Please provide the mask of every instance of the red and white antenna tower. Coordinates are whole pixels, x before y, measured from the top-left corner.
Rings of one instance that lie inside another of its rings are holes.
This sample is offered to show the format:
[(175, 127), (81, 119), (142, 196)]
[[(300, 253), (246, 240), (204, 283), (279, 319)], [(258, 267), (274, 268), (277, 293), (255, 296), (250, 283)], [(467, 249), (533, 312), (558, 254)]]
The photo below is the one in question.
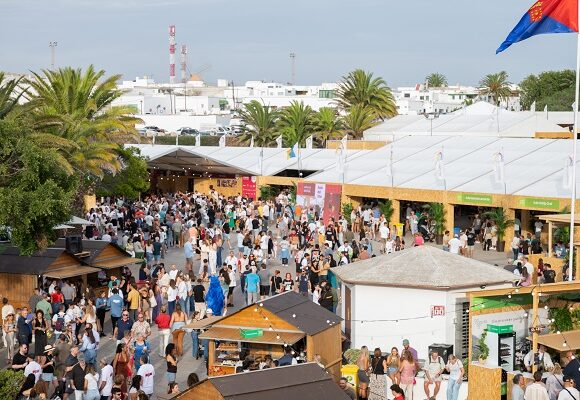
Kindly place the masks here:
[(181, 72), (181, 80), (184, 85), (187, 81), (186, 65), (187, 61), (187, 46), (182, 44), (181, 49), (181, 62), (180, 66)]
[(170, 25), (169, 28), (169, 66), (170, 84), (174, 84), (175, 82), (175, 29), (175, 25)]

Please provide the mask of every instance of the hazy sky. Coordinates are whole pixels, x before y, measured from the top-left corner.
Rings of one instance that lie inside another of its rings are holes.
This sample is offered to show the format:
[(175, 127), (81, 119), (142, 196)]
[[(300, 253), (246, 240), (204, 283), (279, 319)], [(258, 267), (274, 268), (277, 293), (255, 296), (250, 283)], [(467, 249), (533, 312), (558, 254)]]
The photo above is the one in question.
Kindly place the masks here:
[(383, 77), (392, 86), (411, 85), (422, 81), (428, 73), (438, 71), (446, 75), (450, 84), (476, 84), (484, 74), (506, 69), (512, 82), (518, 82), (528, 74), (553, 69), (574, 68), (575, 38), (574, 34), (544, 35), (519, 43), (496, 57), (495, 50), (534, 0), (397, 0), (290, 0), (0, 0), (0, 71), (23, 72), (50, 67), (49, 41), (57, 41), (56, 66), (87, 66), (91, 63), (111, 74), (120, 73), (128, 80), (138, 76), (151, 75), (158, 81), (168, 81), (168, 25), (175, 24), (177, 45), (185, 44), (189, 47), (188, 63), (192, 73), (205, 64), (212, 67), (201, 75), (212, 84), (219, 78), (227, 78), (241, 84), (247, 80), (273, 80), (285, 82), (290, 80), (289, 52), (296, 52), (296, 83), (307, 84), (335, 81), (353, 68), (363, 68)]

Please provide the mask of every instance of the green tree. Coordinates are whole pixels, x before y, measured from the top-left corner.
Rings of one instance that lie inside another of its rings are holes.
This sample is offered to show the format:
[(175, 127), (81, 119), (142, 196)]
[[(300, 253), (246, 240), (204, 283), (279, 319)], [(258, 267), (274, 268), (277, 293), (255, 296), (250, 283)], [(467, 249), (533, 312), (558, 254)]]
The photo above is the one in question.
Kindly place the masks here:
[(448, 86), (448, 83), (446, 78), (443, 74), (434, 72), (428, 75), (425, 79), (428, 86), (429, 87), (439, 88)]
[(570, 111), (572, 105), (574, 101), (575, 72), (571, 70), (563, 70), (561, 71), (549, 71), (543, 72), (538, 75), (529, 75), (520, 83), (521, 95), (521, 104), (524, 109), (530, 109), (532, 103), (536, 102), (536, 110), (542, 110), (547, 104), (549, 111)]
[(29, 82), (31, 87), (30, 105), (37, 130), (47, 135), (44, 139), (48, 142), (52, 141), (70, 164), (70, 169), (74, 169), (83, 179), (102, 178), (107, 171), (114, 173), (122, 169), (118, 153), (121, 144), (134, 140), (138, 140), (139, 136), (135, 126), (140, 120), (132, 116), (133, 108), (126, 106), (112, 106), (112, 102), (123, 94), (115, 85), (122, 76), (114, 75), (104, 79), (104, 70), (96, 71), (93, 66), (89, 66), (84, 73), (81, 69), (63, 68), (53, 71), (43, 70), (43, 75), (34, 73), (34, 79)]
[(343, 131), (344, 127), (343, 120), (339, 117), (336, 109), (329, 107), (322, 107), (314, 116), (314, 124), (317, 138), (323, 143), (330, 140), (339, 138)]
[(250, 143), (253, 136), (254, 144), (259, 147), (267, 147), (275, 142), (278, 135), (276, 128), (276, 124), (279, 117), (279, 112), (254, 100), (244, 105), (244, 108), (238, 111), (243, 124), (244, 131), (241, 137), (242, 142)]
[(488, 97), (494, 105), (498, 105), (501, 100), (507, 100), (511, 94), (511, 90), (509, 86), (508, 75), (506, 71), (500, 71), (502, 72), (487, 75), (481, 80), (479, 84), (480, 88), (480, 95)]
[(285, 142), (289, 146), (293, 146), (296, 142), (301, 146), (305, 144), (305, 140), (312, 134), (314, 133), (314, 112), (310, 106), (305, 106), (303, 102), (292, 101), (290, 105), (282, 110), (278, 122), (278, 126)]
[(0, 399), (16, 399), (21, 388), (25, 380), (25, 377), (22, 371), (15, 371), (11, 369), (4, 369), (0, 371)]
[(96, 188), (96, 192), (97, 196), (114, 196), (112, 195), (122, 196), (129, 199), (137, 199), (140, 194), (148, 190), (150, 186), (146, 158), (140, 155), (140, 150), (134, 147), (118, 150), (120, 159), (123, 166), (121, 170), (114, 176), (111, 172), (106, 173), (102, 181), (98, 182)]
[(12, 243), (19, 248), (22, 254), (30, 255), (36, 251), (45, 249), (56, 238), (53, 227), (69, 220), (71, 216), (71, 205), (76, 189), (77, 179), (61, 167), (57, 151), (49, 147), (41, 146), (31, 139), (33, 135), (32, 128), (19, 121), (0, 120), (0, 205), (0, 225), (8, 227), (11, 232)]
[(359, 69), (351, 72), (343, 78), (339, 85), (337, 92), (337, 101), (340, 108), (348, 112), (355, 106), (366, 107), (373, 112), (373, 117), (381, 120), (395, 116), (397, 113), (395, 102), (391, 90), (383, 79), (379, 77), (374, 78), (372, 73)]
[(354, 139), (358, 139), (362, 138), (364, 132), (374, 126), (378, 123), (375, 113), (370, 107), (359, 104), (352, 107), (347, 115), (343, 117), (344, 131)]
[(23, 89), (18, 90), (22, 78), (8, 80), (3, 72), (0, 72), (0, 119), (5, 118), (18, 104), (19, 99), (21, 98), (24, 93)]

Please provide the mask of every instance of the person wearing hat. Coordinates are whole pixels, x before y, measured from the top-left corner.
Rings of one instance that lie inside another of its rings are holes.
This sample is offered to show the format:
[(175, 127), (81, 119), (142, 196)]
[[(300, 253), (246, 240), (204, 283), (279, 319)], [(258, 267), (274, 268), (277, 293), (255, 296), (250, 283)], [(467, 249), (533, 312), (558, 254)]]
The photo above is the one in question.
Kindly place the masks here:
[(56, 388), (57, 381), (54, 374), (55, 370), (55, 360), (54, 353), (55, 347), (51, 345), (45, 345), (43, 354), (38, 356), (42, 371), (42, 380), (50, 386), (51, 383), (54, 383), (54, 387)]
[(449, 248), (449, 252), (453, 254), (459, 254), (461, 246), (461, 242), (459, 239), (457, 233), (456, 235), (455, 233), (453, 238), (449, 240), (448, 244)]
[(412, 355), (414, 360), (417, 362), (418, 358), (418, 354), (416, 349), (412, 348), (408, 339), (404, 339), (402, 343), (403, 343), (404, 350), (402, 351), (410, 351)]

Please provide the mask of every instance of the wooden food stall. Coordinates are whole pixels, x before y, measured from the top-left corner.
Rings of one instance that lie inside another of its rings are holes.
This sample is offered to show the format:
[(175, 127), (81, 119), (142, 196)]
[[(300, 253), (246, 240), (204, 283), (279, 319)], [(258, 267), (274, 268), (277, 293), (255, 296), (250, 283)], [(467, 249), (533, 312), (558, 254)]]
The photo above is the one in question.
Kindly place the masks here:
[(15, 308), (26, 306), (36, 287), (40, 285), (42, 277), (53, 279), (63, 279), (79, 277), (86, 283), (88, 277), (95, 277), (100, 270), (86, 265), (63, 248), (49, 248), (41, 253), (35, 253), (30, 256), (21, 256), (18, 247), (7, 246), (0, 250), (0, 295), (7, 298)]
[(340, 317), (316, 304), (308, 298), (294, 292), (287, 292), (246, 307), (213, 323), (212, 327), (200, 335), (200, 339), (209, 339), (208, 375), (212, 376), (233, 374), (247, 355), (257, 364), (270, 354), (273, 360), (279, 359), (284, 353), (284, 347), (290, 346), (299, 360), (303, 356), (303, 361), (312, 361), (315, 354), (320, 354), (323, 363), (333, 376), (340, 377), (341, 353), (341, 340)]

